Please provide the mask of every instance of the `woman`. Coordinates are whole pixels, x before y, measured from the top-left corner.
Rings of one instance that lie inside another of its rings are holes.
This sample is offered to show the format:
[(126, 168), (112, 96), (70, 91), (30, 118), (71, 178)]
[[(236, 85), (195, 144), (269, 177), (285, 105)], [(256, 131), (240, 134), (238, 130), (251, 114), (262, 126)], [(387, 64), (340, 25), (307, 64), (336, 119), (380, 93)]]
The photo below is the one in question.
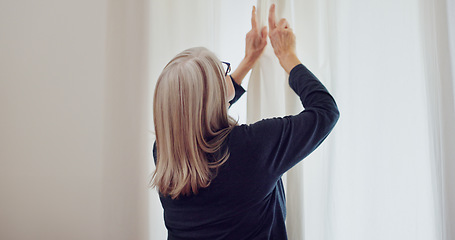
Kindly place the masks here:
[(275, 5), (271, 6), (269, 14), (269, 35), (271, 43), (282, 67), (290, 74), (289, 83), (292, 89), (298, 94), (305, 109), (298, 115), (263, 120), (250, 125), (238, 125), (227, 113), (228, 106), (236, 101), (245, 92), (240, 85), (245, 75), (252, 67), (263, 51), (266, 44), (267, 28), (258, 31), (257, 27), (254, 6), (252, 17), (252, 29), (246, 36), (246, 56), (236, 71), (229, 76), (213, 53), (204, 48), (191, 48), (177, 55), (164, 69), (157, 82), (154, 99), (154, 117), (156, 137), (154, 152), (156, 166), (151, 185), (158, 188), (162, 205), (169, 239), (287, 239), (285, 225), (285, 199), (281, 176), (315, 149), (327, 136), (337, 122), (339, 115), (335, 101), (318, 79), (300, 62), (295, 53), (295, 37), (286, 20), (282, 19), (277, 23), (275, 19)]

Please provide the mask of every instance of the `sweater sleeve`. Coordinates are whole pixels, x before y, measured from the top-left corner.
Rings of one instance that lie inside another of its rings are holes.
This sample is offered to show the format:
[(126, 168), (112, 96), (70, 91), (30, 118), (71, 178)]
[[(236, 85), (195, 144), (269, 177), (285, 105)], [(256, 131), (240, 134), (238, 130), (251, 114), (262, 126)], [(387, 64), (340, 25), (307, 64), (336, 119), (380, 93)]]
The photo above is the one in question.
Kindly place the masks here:
[(328, 91), (318, 79), (304, 65), (300, 64), (291, 69), (289, 80), (290, 87), (298, 94), (305, 109), (297, 115), (278, 118), (265, 119), (250, 125), (243, 125), (240, 133), (248, 143), (250, 159), (256, 159), (256, 168), (265, 169), (270, 174), (279, 177), (307, 156), (319, 146), (332, 130), (336, 123), (339, 117), (339, 112), (335, 101)]
[(246, 92), (244, 88), (240, 85), (236, 83), (234, 79), (230, 76), (232, 82), (235, 90), (235, 95), (233, 99), (229, 102), (230, 106), (229, 107), (233, 104)]

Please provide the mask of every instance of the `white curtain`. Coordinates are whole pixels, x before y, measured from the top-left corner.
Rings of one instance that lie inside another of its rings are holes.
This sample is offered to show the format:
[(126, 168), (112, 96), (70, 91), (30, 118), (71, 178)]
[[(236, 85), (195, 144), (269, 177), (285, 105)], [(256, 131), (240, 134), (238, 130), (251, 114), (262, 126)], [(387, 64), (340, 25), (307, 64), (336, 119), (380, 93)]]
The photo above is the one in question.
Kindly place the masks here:
[[(317, 42), (307, 54), (303, 48), (301, 56), (308, 56), (308, 66), (320, 77), (327, 80), (340, 108), (341, 117), (330, 139), (318, 153), (305, 161), (304, 176), (304, 190), (305, 239), (437, 239), (438, 229), (434, 197), (432, 190), (433, 176), (431, 169), (432, 163), (428, 125), (430, 121), (427, 111), (426, 85), (423, 68), (425, 64), (421, 49), (420, 4), (414, 1), (320, 1), (308, 7), (300, 6), (306, 16), (305, 23), (317, 23), (311, 31), (296, 25), (298, 34), (309, 41)], [(311, 45), (301, 43), (308, 49)], [(319, 214), (316, 221), (311, 220)]]
[(425, 71), (429, 105), (429, 113), (431, 120), (430, 128), (432, 144), (433, 169), (435, 177), (434, 187), (433, 191), (438, 198), (436, 208), (439, 217), (438, 221), (441, 231), (441, 236), (445, 239), (455, 239), (455, 190), (452, 185), (455, 181), (453, 173), (455, 166), (454, 162), (455, 156), (455, 127), (453, 123), (455, 122), (455, 100), (454, 96), (455, 88), (455, 1), (449, 0), (447, 1), (434, 1), (432, 2), (422, 1), (422, 18), (421, 20), (422, 28), (424, 56), (426, 60)]

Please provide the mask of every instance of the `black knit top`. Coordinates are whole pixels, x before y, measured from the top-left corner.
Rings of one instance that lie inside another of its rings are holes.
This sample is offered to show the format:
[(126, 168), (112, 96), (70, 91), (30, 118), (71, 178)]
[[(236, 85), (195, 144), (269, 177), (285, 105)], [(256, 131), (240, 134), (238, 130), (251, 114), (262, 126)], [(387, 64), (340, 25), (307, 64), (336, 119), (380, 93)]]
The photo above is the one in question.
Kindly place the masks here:
[[(218, 169), (218, 173), (211, 183), (209, 187), (200, 189), (198, 194), (179, 198), (175, 200), (165, 196), (160, 197), (164, 212), (165, 224), (168, 230), (168, 239), (231, 239), (235, 240), (246, 239), (287, 239), (285, 223), (286, 212), (285, 197), (281, 176), (317, 148), (333, 129), (339, 117), (338, 108), (333, 98), (319, 80), (303, 64), (294, 67), (290, 73), (289, 80), (289, 85), (300, 98), (305, 110), (297, 115), (262, 120), (253, 124), (236, 126), (229, 135), (225, 143), (229, 149), (230, 155), (229, 159)], [(245, 90), (233, 81), (236, 94), (231, 104), (238, 100)], [(154, 144), (154, 156), (156, 160), (156, 148)]]

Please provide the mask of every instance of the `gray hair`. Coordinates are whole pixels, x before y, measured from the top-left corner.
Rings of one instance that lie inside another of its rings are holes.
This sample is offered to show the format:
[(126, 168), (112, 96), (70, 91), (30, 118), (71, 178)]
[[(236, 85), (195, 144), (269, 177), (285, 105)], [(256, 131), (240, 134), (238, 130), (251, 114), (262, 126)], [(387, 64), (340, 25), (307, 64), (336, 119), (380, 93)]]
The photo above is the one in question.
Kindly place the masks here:
[(237, 123), (227, 114), (228, 104), (226, 100), (227, 94), (227, 88), (223, 68), (219, 59), (207, 49), (202, 47), (197, 47), (185, 50), (173, 58), (166, 66), (159, 77), (155, 88), (153, 109), (156, 138), (157, 155), (156, 168), (151, 180), (151, 187), (156, 187), (163, 196), (170, 196), (174, 199), (182, 195), (197, 194), (199, 188), (208, 187), (215, 176), (217, 170), (229, 157), (229, 150), (221, 147), (226, 138)]

